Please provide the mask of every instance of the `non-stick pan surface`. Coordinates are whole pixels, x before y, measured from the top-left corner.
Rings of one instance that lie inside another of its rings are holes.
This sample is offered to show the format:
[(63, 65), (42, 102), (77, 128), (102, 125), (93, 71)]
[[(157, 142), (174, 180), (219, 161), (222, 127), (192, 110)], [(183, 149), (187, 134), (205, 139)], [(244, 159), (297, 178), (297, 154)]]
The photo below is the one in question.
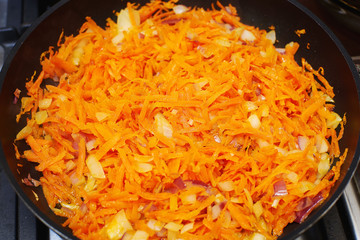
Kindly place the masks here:
[[(341, 177), (332, 190), (328, 199), (323, 203), (321, 207), (312, 212), (305, 222), (301, 224), (291, 224), (284, 229), (282, 239), (293, 239), (312, 225), (336, 202), (355, 171), (359, 157), (359, 143), (360, 117), (358, 92), (360, 80), (351, 59), (339, 41), (329, 29), (314, 15), (295, 1), (276, 0), (270, 1), (238, 0), (225, 0), (220, 2), (224, 5), (231, 4), (236, 7), (243, 22), (264, 29), (274, 26), (277, 34), (278, 46), (282, 47), (290, 41), (298, 41), (301, 47), (296, 55), (298, 62), (304, 58), (316, 69), (322, 66), (325, 70), (325, 76), (334, 87), (335, 91), (336, 112), (342, 115), (346, 112), (347, 122), (344, 136), (340, 143), (341, 150), (346, 147), (350, 150), (341, 170)], [(64, 238), (75, 239), (70, 230), (61, 226), (64, 219), (53, 214), (49, 208), (40, 187), (27, 187), (20, 181), (30, 173), (35, 179), (41, 175), (35, 171), (32, 163), (16, 160), (13, 144), (17, 132), (23, 127), (25, 122), (16, 123), (15, 116), (19, 113), (20, 103), (13, 104), (14, 97), (13, 93), (16, 88), (22, 90), (21, 96), (25, 96), (25, 82), (33, 75), (34, 71), (40, 72), (40, 66), (39, 61), (41, 53), (47, 50), (49, 46), (56, 46), (59, 35), (63, 30), (65, 35), (76, 34), (86, 17), (91, 16), (100, 26), (105, 26), (106, 18), (111, 17), (115, 19), (114, 10), (118, 11), (126, 7), (126, 0), (78, 0), (68, 1), (64, 0), (52, 8), (34, 23), (20, 39), (5, 63), (0, 76), (1, 91), (0, 102), (0, 134), (2, 146), (0, 153), (0, 160), (7, 175), (16, 192), (35, 215)], [(179, 2), (189, 6), (197, 6), (207, 8), (211, 7), (212, 0), (185, 0)], [(299, 29), (305, 29), (306, 33), (299, 38), (295, 33)], [(17, 163), (23, 164), (23, 168), (18, 168)], [(143, 0), (138, 1), (141, 5), (147, 2)], [(20, 145), (20, 149), (26, 147)]]

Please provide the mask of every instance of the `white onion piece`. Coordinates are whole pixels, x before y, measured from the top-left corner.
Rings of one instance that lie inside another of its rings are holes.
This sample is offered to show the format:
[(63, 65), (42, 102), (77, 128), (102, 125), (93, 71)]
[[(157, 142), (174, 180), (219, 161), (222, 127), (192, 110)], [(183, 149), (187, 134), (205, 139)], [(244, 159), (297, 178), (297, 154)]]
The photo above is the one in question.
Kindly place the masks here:
[(266, 237), (263, 235), (259, 233), (253, 233), (252, 238), (251, 236), (251, 240), (266, 240)]
[(168, 223), (163, 227), (166, 229), (173, 231), (179, 231), (183, 226), (183, 224), (178, 224), (174, 222), (170, 222)]
[(248, 122), (249, 120), (251, 126), (256, 129), (259, 129), (261, 125), (261, 124), (260, 120), (256, 114), (251, 114), (248, 119)]
[(327, 142), (324, 137), (320, 136), (321, 135), (316, 135), (315, 139), (316, 143), (316, 148), (319, 153), (326, 153), (328, 150), (328, 146)]
[(256, 40), (256, 38), (254, 34), (250, 31), (246, 29), (244, 29), (240, 37), (242, 39), (240, 40), (252, 42)]
[(89, 155), (87, 159), (86, 160), (86, 164), (89, 170), (91, 175), (95, 178), (99, 178), (102, 179), (106, 178), (106, 177), (101, 164), (98, 159), (97, 159), (95, 155)]
[(213, 221), (214, 220), (218, 218), (221, 212), (221, 209), (219, 204), (214, 205), (211, 209), (212, 217)]
[(161, 231), (161, 230), (165, 224), (166, 223), (163, 223), (159, 221), (154, 219), (150, 219), (147, 223), (147, 225), (150, 229), (155, 231), (157, 232)]
[(276, 48), (276, 51), (281, 54), (285, 54), (285, 48)]
[(175, 14), (181, 14), (188, 11), (189, 10), (186, 6), (182, 5), (175, 5), (177, 6), (173, 7), (173, 12), (174, 10)]
[(219, 136), (218, 135), (214, 135), (214, 138), (215, 142), (220, 143), (221, 143), (221, 140)]
[(298, 136), (298, 143), (300, 150), (303, 150), (301, 151), (305, 150), (309, 143), (309, 139), (305, 136)]
[(150, 235), (146, 232), (142, 230), (137, 230), (133, 236), (132, 236), (131, 240), (147, 240), (149, 236)]
[(223, 181), (218, 183), (218, 188), (219, 186), (220, 190), (225, 191), (233, 191), (234, 189), (234, 182), (232, 181)]
[(194, 222), (190, 222), (190, 223), (184, 225), (181, 230), (180, 233), (182, 234), (192, 229), (193, 229), (194, 225)]
[(273, 45), (276, 41), (276, 34), (274, 30), (269, 31), (266, 35), (266, 38), (270, 40), (271, 40), (271, 41)]

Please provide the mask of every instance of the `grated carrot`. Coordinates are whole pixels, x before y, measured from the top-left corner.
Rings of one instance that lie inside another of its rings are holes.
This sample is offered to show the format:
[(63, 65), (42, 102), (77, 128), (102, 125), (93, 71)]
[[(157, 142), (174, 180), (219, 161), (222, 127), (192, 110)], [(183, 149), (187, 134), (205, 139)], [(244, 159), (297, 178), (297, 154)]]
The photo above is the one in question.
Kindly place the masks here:
[[(281, 235), (285, 226), (295, 221), (301, 222), (306, 218), (301, 213), (304, 201), (314, 201), (320, 197), (317, 207), (328, 195), (331, 188), (339, 177), (341, 165), (346, 156), (346, 151), (341, 155), (338, 143), (343, 134), (345, 121), (334, 112), (333, 89), (323, 75), (323, 69), (315, 70), (303, 59), (300, 66), (293, 58), (299, 46), (296, 42), (288, 43), (283, 50), (274, 47), (275, 39), (268, 39), (266, 31), (242, 23), (233, 6), (223, 6), (219, 3), (207, 10), (176, 5), (176, 1), (163, 2), (156, 0), (141, 7), (129, 3), (118, 15), (122, 22), (116, 23), (109, 19), (104, 30), (88, 17), (76, 36), (60, 36), (57, 48), (50, 47), (41, 57), (42, 71), (26, 83), (27, 97), (22, 100), (22, 109), (16, 120), (26, 113), (30, 113), (27, 125), (17, 136), (16, 142), (25, 140), (31, 149), (21, 152), (16, 148), (17, 156), (38, 163), (37, 170), (43, 173), (40, 181), (50, 208), (57, 214), (67, 218), (64, 224), (73, 230), (74, 235), (82, 239), (136, 239), (140, 236), (151, 239), (248, 239), (260, 237), (274, 239)], [(55, 83), (41, 87), (47, 77)], [(339, 124), (340, 132), (335, 131)]]

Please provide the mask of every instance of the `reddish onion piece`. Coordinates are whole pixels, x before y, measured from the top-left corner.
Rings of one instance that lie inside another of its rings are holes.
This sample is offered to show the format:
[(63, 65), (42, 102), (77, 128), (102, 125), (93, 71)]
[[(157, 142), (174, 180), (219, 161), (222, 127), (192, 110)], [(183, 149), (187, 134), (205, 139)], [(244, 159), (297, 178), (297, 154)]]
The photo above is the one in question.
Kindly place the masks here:
[[(294, 222), (298, 223), (302, 223), (308, 216), (317, 206), (321, 204), (322, 200), (324, 199), (321, 193), (320, 193), (317, 195), (312, 199), (311, 200), (311, 205), (301, 210), (296, 212), (296, 218)], [(302, 204), (301, 202), (300, 204)]]
[(182, 20), (180, 19), (176, 18), (178, 19), (167, 19), (163, 21), (162, 20), (162, 24), (174, 25), (180, 21)]
[(16, 104), (18, 101), (20, 97), (21, 90), (17, 89), (14, 91), (14, 97), (13, 104)]
[(142, 33), (139, 33), (138, 35), (139, 39), (144, 39), (145, 37), (146, 36)]
[(222, 201), (224, 202), (220, 202), (219, 205), (220, 209), (223, 210), (225, 208), (226, 202), (227, 201)]
[(176, 186), (181, 190), (186, 188), (186, 184), (185, 183), (182, 179), (183, 178), (179, 177), (177, 178), (173, 181), (173, 182), (175, 186)]
[(207, 199), (209, 197), (204, 195), (200, 195), (198, 196), (197, 197), (197, 201), (200, 201), (201, 202)]
[(33, 187), (37, 187), (41, 185), (40, 181), (33, 179), (29, 173), (27, 177), (27, 178), (22, 179), (22, 181), (25, 185)]
[(87, 214), (88, 209), (86, 204), (83, 203), (80, 207), (81, 208), (79, 208), (81, 212), (85, 214), (86, 212)]
[(209, 187), (209, 185), (200, 180), (188, 180), (191, 184), (196, 185), (207, 188)]
[(31, 181), (30, 182), (28, 178), (24, 178), (23, 180), (22, 178), (22, 181), (25, 185), (33, 187), (31, 186), (34, 186), (32, 182)]
[(279, 180), (281, 181), (277, 181), (273, 186), (274, 190), (274, 195), (272, 196), (284, 196), (288, 194), (285, 182), (283, 181), (285, 180)]
[(255, 92), (256, 96), (262, 95), (261, 94), (261, 89), (258, 87), (256, 87)]
[(172, 194), (176, 193), (179, 189), (174, 183), (169, 183), (165, 185), (164, 188), (164, 192), (172, 193)]
[(313, 203), (312, 199), (308, 197), (304, 198), (299, 202), (299, 203), (295, 209), (295, 211), (301, 211), (311, 206)]

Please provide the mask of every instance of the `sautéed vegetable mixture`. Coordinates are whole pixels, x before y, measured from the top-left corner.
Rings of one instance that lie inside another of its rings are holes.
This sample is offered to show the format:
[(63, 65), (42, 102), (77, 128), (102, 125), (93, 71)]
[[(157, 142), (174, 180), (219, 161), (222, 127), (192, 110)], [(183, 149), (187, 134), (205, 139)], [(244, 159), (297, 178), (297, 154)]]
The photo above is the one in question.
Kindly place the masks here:
[[(27, 116), (27, 125), (17, 134), (15, 142), (25, 141), (30, 148), (24, 151), (17, 150), (17, 156), (39, 164), (35, 168), (43, 174), (39, 181), (49, 205), (55, 214), (66, 217), (64, 225), (72, 229), (74, 235), (82, 239), (208, 239), (274, 239), (281, 235), (284, 227), (293, 222), (302, 223), (312, 210), (318, 206), (328, 197), (330, 189), (339, 177), (340, 168), (346, 154), (340, 152), (338, 141), (342, 137), (345, 118), (334, 112), (333, 89), (324, 77), (323, 68), (315, 69), (304, 59), (298, 64), (293, 58), (300, 44), (289, 42), (282, 48), (275, 47), (277, 29), (270, 27), (268, 31), (243, 24), (233, 6), (222, 6), (219, 2), (210, 9), (192, 8), (170, 1), (155, 0), (143, 6), (128, 3), (126, 8), (117, 13), (117, 22), (109, 19), (105, 28), (99, 27), (89, 16), (76, 36), (60, 36), (58, 47), (51, 47), (41, 57), (42, 70), (26, 83), (27, 95), (21, 98), (21, 111), (16, 119)], [(36, 182), (30, 177), (30, 184)]]

